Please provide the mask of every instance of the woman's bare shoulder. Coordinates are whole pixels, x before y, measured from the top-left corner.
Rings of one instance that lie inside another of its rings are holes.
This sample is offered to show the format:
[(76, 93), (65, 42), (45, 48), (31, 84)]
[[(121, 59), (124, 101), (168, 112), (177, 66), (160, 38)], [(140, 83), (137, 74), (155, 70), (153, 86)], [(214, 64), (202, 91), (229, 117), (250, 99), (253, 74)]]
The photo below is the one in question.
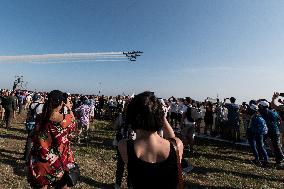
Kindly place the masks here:
[(49, 120), (55, 122), (62, 122), (63, 118), (63, 115), (59, 113), (55, 112), (53, 113), (52, 113)]

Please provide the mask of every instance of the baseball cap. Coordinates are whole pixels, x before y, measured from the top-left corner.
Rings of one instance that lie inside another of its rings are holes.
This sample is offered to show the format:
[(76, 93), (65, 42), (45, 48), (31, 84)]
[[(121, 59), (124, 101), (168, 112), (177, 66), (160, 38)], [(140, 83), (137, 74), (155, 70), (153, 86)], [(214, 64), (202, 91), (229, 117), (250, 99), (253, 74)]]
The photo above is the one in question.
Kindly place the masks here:
[(250, 107), (251, 110), (257, 111), (258, 110), (258, 106), (254, 104), (251, 104)]
[(35, 94), (32, 98), (33, 101), (41, 100), (40, 99), (41, 96), (39, 94)]
[(259, 104), (260, 105), (264, 107), (269, 107), (269, 103), (266, 101), (260, 101)]
[(255, 100), (250, 100), (249, 103), (250, 106), (252, 104), (257, 105), (257, 101)]
[(230, 101), (233, 102), (237, 101), (236, 100), (236, 98), (234, 97), (230, 97)]
[(165, 105), (165, 103), (163, 99), (162, 98), (158, 98), (158, 100), (164, 107)]

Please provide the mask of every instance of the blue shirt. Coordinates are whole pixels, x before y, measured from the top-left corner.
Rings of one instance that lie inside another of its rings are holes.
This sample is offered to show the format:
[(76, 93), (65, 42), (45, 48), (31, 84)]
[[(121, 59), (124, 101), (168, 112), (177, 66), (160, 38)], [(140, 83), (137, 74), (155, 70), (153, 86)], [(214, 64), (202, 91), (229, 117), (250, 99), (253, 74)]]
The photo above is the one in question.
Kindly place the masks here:
[(18, 98), (18, 103), (23, 104), (24, 102), (25, 97), (23, 95), (19, 95)]
[(261, 112), (261, 115), (265, 121), (267, 125), (268, 129), (268, 134), (280, 134), (279, 126), (279, 122), (280, 118), (277, 112), (275, 112), (271, 110), (267, 109), (265, 112)]
[(268, 130), (265, 120), (260, 116), (262, 115), (256, 114), (255, 114), (251, 117), (249, 126), (247, 130), (250, 134), (255, 135), (263, 135), (267, 134)]

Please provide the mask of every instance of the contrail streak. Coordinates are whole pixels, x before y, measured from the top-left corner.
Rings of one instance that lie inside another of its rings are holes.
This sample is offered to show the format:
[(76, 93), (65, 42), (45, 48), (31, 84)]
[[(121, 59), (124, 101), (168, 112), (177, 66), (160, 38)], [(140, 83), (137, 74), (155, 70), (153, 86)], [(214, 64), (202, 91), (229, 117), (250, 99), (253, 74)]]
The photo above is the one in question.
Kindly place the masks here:
[(100, 59), (96, 60), (98, 59), (94, 60), (87, 59), (85, 60), (71, 60), (65, 61), (67, 60), (61, 61), (63, 60), (59, 61), (55, 61), (39, 62), (34, 61), (32, 62), (28, 62), (31, 64), (58, 64), (69, 63), (67, 62), (72, 63), (87, 62), (91, 62), (89, 63), (94, 62), (119, 62), (128, 61), (127, 59), (123, 59), (119, 60), (113, 59), (114, 60), (110, 59), (102, 59), (98, 60)]
[(47, 64), (60, 63), (75, 62), (85, 62), (89, 61), (92, 62), (96, 61), (105, 62), (110, 61), (108, 62), (117, 61), (126, 61), (127, 57), (122, 53), (124, 52), (102, 52), (98, 53), (74, 53), (52, 54), (30, 55), (3, 56), (0, 56), (0, 64), (7, 63), (26, 63)]

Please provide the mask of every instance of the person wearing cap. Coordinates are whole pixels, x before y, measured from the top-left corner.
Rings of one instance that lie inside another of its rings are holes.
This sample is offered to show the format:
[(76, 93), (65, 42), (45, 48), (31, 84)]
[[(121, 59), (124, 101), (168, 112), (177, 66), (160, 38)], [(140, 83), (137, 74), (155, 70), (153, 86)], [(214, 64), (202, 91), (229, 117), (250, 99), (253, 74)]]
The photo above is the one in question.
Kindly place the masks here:
[(225, 105), (223, 106), (228, 109), (228, 122), (227, 122), (229, 127), (231, 131), (231, 134), (232, 140), (236, 141), (234, 142), (240, 141), (240, 121), (239, 110), (239, 106), (236, 104), (235, 103), (236, 99), (233, 97), (230, 98), (230, 103), (225, 103), (226, 100), (225, 98), (224, 101)]
[(267, 101), (263, 100), (261, 100), (258, 105), (260, 114), (266, 122), (268, 129), (267, 137), (269, 137), (272, 143), (273, 148), (276, 162), (276, 166), (279, 168), (282, 167), (283, 155), (283, 153), (280, 146), (280, 139), (279, 122), (280, 118), (278, 114), (274, 111), (269, 109), (269, 104)]
[(284, 149), (284, 101), (280, 99), (277, 101), (281, 104), (280, 105), (276, 105), (275, 100), (281, 95), (277, 92), (275, 92), (272, 98), (271, 105), (272, 108), (276, 110), (279, 114), (280, 118), (281, 116), (280, 132), (280, 139), (282, 140), (280, 140), (282, 144), (282, 149)]
[[(268, 129), (265, 120), (263, 119), (258, 111), (258, 109), (257, 105), (251, 104), (248, 109), (248, 113), (251, 117), (250, 118), (250, 123), (246, 131), (248, 141), (255, 159), (251, 161), (255, 164), (258, 165), (266, 166), (268, 163), (268, 155), (266, 150), (264, 146), (264, 135), (266, 135), (268, 131)], [(259, 156), (260, 154), (263, 159), (261, 162)]]

